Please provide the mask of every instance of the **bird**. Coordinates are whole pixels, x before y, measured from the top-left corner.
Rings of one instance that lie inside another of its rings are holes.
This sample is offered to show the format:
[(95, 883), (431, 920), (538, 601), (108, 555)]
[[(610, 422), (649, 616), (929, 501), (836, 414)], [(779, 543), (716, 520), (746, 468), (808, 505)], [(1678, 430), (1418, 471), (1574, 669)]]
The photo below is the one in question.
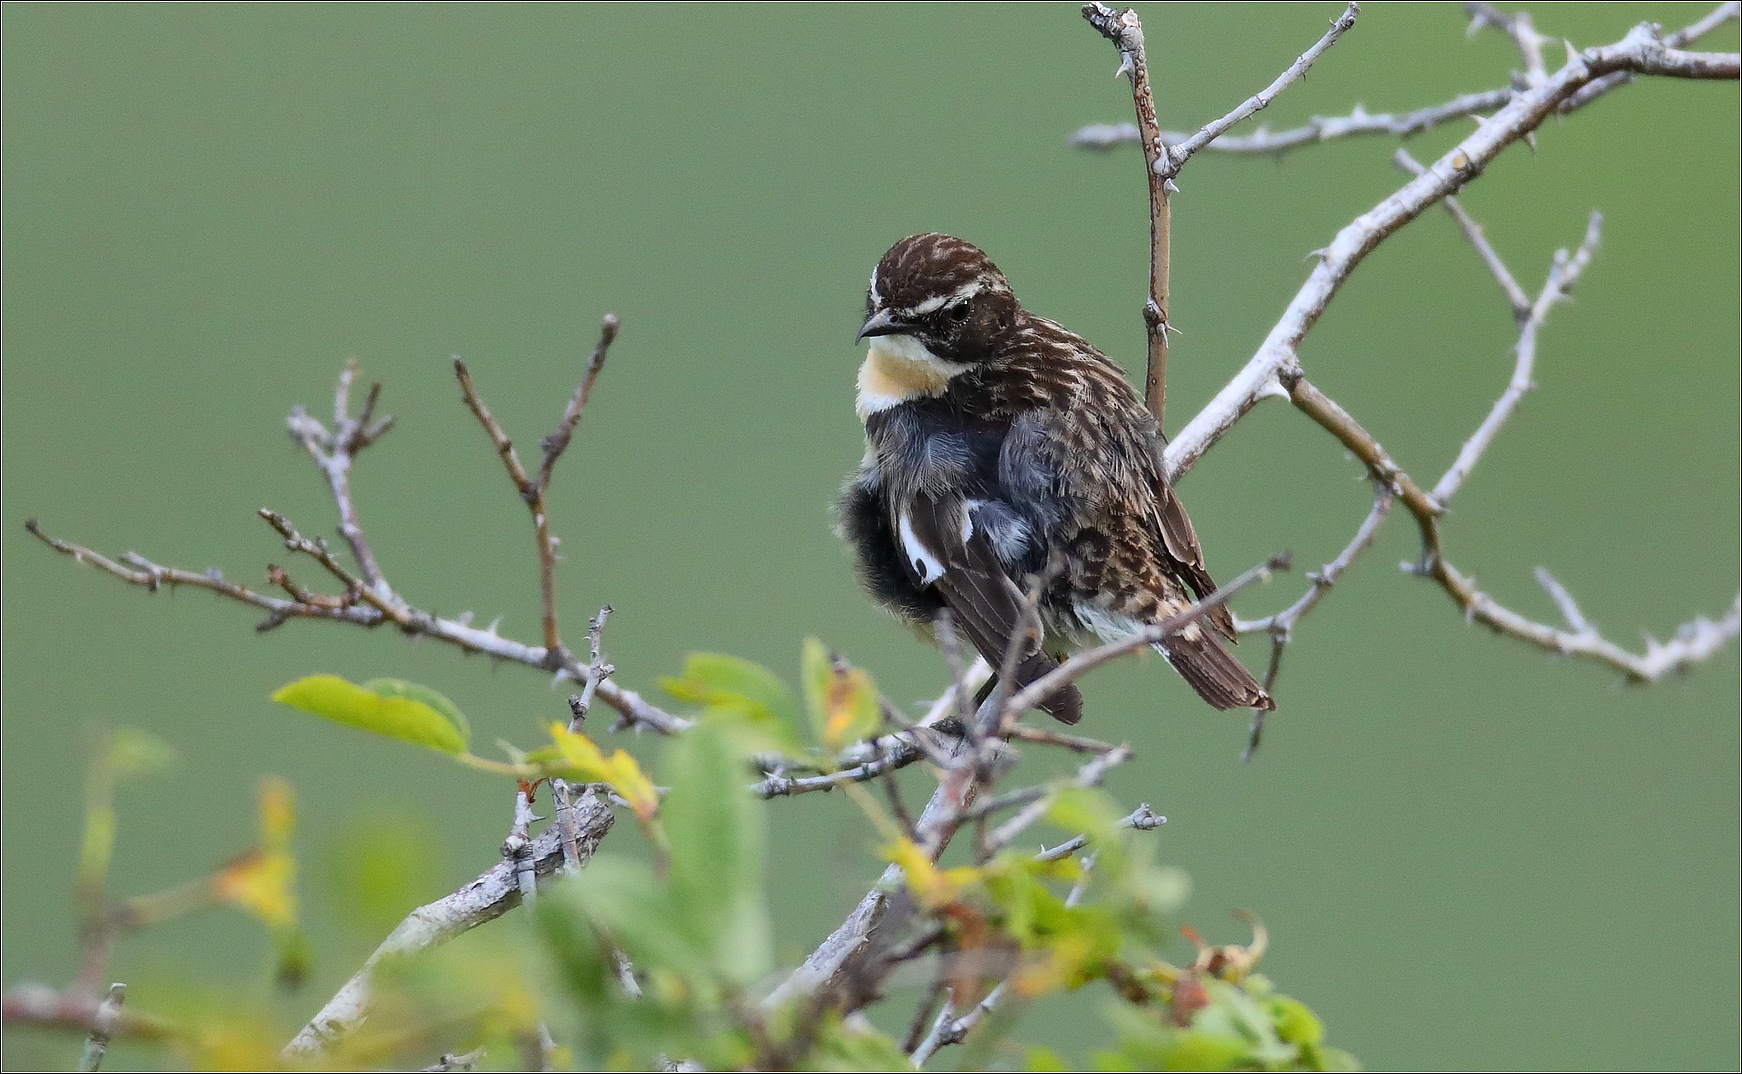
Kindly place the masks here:
[[(858, 576), (875, 600), (923, 633), (944, 614), (995, 671), (976, 702), (988, 697), (1000, 668), (1011, 668), (1011, 690), (1027, 686), (1059, 665), (1047, 642), (1076, 646), (1121, 639), (1180, 613), (1215, 590), (1191, 522), (1165, 475), (1161, 430), (1117, 365), (1084, 339), (1021, 306), (1004, 275), (981, 249), (957, 237), (931, 232), (900, 239), (883, 254), (870, 278), (859, 341), (869, 341), (857, 381), (856, 410), (865, 430), (866, 452), (837, 504), (837, 531), (853, 549)], [(1215, 709), (1274, 709), (1272, 698), (1222, 643), (1236, 640), (1232, 615), (1219, 604), (1154, 646), (1195, 691)], [(1082, 695), (1068, 683), (1038, 705), (1066, 725), (1082, 719)]]

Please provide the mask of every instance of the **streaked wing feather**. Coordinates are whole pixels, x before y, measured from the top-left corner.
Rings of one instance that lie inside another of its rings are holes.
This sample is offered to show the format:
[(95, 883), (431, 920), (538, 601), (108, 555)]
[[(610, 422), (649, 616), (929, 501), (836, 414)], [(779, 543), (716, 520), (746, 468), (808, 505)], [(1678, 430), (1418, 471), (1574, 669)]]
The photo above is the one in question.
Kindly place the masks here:
[[(963, 499), (954, 495), (935, 496), (920, 494), (906, 505), (904, 535), (923, 547), (909, 550), (909, 561), (930, 559), (943, 565), (943, 571), (932, 583), (948, 604), (962, 630), (976, 650), (994, 667), (1000, 667), (1014, 638), (1017, 687), (1025, 686), (1057, 665), (1041, 648), (1042, 634), (1035, 624), (1024, 622), (1024, 595), (1006, 573), (985, 535), (972, 529)], [(1081, 713), (1081, 699), (1074, 686), (1067, 686), (1042, 703), (1042, 708), (1056, 718), (1073, 724)]]

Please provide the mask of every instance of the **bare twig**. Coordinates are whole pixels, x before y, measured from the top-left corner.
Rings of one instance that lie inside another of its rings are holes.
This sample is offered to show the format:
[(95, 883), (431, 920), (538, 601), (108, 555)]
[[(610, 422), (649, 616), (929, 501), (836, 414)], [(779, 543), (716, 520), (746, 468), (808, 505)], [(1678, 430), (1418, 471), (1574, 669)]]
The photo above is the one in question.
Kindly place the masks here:
[[(1202, 148), (1213, 152), (1238, 155), (1279, 156), (1303, 146), (1350, 137), (1383, 135), (1406, 138), (1452, 121), (1489, 113), (1505, 105), (1515, 95), (1510, 88), (1461, 95), (1443, 103), (1401, 113), (1370, 113), (1358, 106), (1347, 115), (1330, 117), (1314, 116), (1301, 126), (1272, 132), (1262, 125), (1250, 135), (1226, 135)], [(1079, 148), (1105, 150), (1138, 141), (1138, 130), (1132, 124), (1106, 124), (1085, 126), (1070, 137), (1069, 144)], [(1165, 143), (1183, 141), (1190, 136), (1182, 132), (1163, 131), (1161, 137)]]
[(882, 756), (845, 769), (808, 777), (794, 777), (772, 774), (751, 786), (752, 793), (764, 799), (830, 791), (848, 783), (861, 783), (876, 779), (925, 758), (925, 752), (908, 739), (897, 736), (885, 736), (891, 747)]
[(0, 1020), (8, 1025), (27, 1024), (91, 1034), (97, 1032), (101, 1024), (109, 1037), (151, 1041), (171, 1040), (185, 1036), (185, 1031), (171, 1022), (116, 1006), (105, 1014), (102, 1009), (108, 1002), (108, 996), (77, 993), (62, 993), (43, 985), (26, 983), (7, 991), (0, 998)]
[[(1300, 147), (1344, 138), (1379, 135), (1407, 138), (1455, 120), (1486, 116), (1508, 105), (1519, 93), (1513, 86), (1464, 94), (1445, 102), (1404, 112), (1369, 113), (1358, 104), (1347, 116), (1315, 116), (1300, 126), (1272, 132), (1262, 126), (1251, 135), (1221, 137), (1203, 148), (1222, 154), (1279, 156)], [(1069, 144), (1081, 148), (1104, 150), (1141, 141), (1136, 124), (1098, 124), (1083, 127), (1069, 137)], [(1663, 38), (1664, 45), (1681, 49), (1737, 17), (1742, 8), (1734, 1), (1721, 4), (1701, 20)], [(1633, 80), (1637, 75), (1630, 70), (1607, 74), (1565, 99), (1556, 109), (1560, 115), (1570, 114), (1599, 96)], [(1184, 132), (1162, 131), (1160, 135), (1162, 142), (1172, 145), (1189, 139)]]
[(572, 661), (561, 641), (555, 601), (555, 572), (557, 540), (551, 531), (545, 496), (555, 463), (568, 446), (605, 359), (609, 347), (620, 327), (617, 317), (607, 314), (602, 322), (601, 335), (581, 379), (554, 432), (541, 441), (543, 456), (536, 479), (528, 475), (510, 439), (479, 396), (467, 367), (458, 357), (454, 358), (455, 371), (464, 402), (485, 430), (520, 496), (527, 506), (533, 521), (539, 561), (543, 638), (550, 665), (547, 670), (561, 671)]
[[(529, 834), (530, 826), (538, 819), (533, 811), (533, 785), (525, 780), (519, 780), (515, 796), (513, 819), (510, 831), (501, 848), (503, 856), (514, 868), (515, 883), (524, 905), (531, 906), (536, 902), (536, 875)], [(573, 860), (569, 852), (568, 840), (562, 831), (563, 826), (559, 824), (559, 841), (564, 852), (564, 864), (567, 868)]]
[[(297, 618), (328, 620), (372, 628), (391, 622), (408, 636), (429, 636), (469, 653), (481, 653), (500, 660), (545, 670), (551, 662), (546, 648), (526, 645), (498, 634), (494, 626), (481, 630), (470, 626), (467, 616), (448, 620), (410, 606), (395, 596), (390, 615), (377, 605), (363, 601), (348, 603), (327, 598), (308, 602), (273, 597), (225, 580), (218, 571), (196, 572), (161, 566), (129, 552), (126, 566), (87, 548), (44, 533), (35, 520), (28, 520), (25, 528), (56, 551), (152, 592), (168, 587), (185, 586), (209, 591), (266, 612), (268, 616), (256, 629), (269, 630)], [(607, 679), (600, 682), (596, 693), (630, 723), (670, 734), (688, 727), (691, 721), (672, 715), (648, 702), (638, 694)], [(570, 659), (561, 672), (576, 681), (585, 681), (586, 671)]]
[(606, 622), (613, 609), (606, 604), (588, 623), (589, 662), (584, 679), (581, 692), (571, 697), (569, 703), (572, 715), (571, 730), (578, 733), (599, 688), (615, 670), (615, 666), (604, 661), (602, 653), (602, 633)]
[(1563, 114), (1563, 106), (1607, 75), (1629, 72), (1679, 77), (1736, 77), (1737, 55), (1684, 53), (1658, 38), (1650, 26), (1642, 24), (1615, 45), (1580, 52), (1538, 86), (1515, 92), (1503, 107), (1424, 172), (1345, 227), (1321, 253), (1320, 260), (1252, 359), (1170, 442), (1164, 456), (1169, 479), (1178, 479), (1248, 410), (1263, 398), (1290, 395), (1282, 379), (1301, 375), (1298, 349), (1303, 338), (1367, 254), (1424, 210), (1472, 181), (1502, 150), (1537, 130), (1550, 115)]
[(612, 314), (606, 314), (602, 320), (600, 337), (593, 350), (580, 382), (555, 430), (541, 441), (543, 456), (536, 485), (541, 492), (548, 490), (555, 464), (566, 449), (588, 402), (593, 386), (604, 364), (608, 350), (620, 328), (619, 318)]
[[(1157, 829), (1167, 823), (1167, 817), (1154, 813), (1149, 804), (1140, 804), (1132, 813), (1118, 820), (1116, 827), (1145, 831)], [(1044, 849), (1036, 855), (1036, 860), (1044, 862), (1056, 861), (1069, 857), (1088, 846), (1088, 835), (1078, 835), (1056, 846)]]
[(1150, 281), (1148, 298), (1143, 309), (1147, 347), (1144, 399), (1159, 428), (1163, 429), (1168, 349), (1170, 270), (1170, 182), (1177, 169), (1164, 173), (1161, 169), (1166, 148), (1161, 141), (1144, 48), (1143, 29), (1136, 13), (1129, 8), (1117, 11), (1093, 0), (1082, 8), (1083, 16), (1096, 31), (1113, 43), (1120, 53), (1119, 73), (1128, 77), (1132, 90), (1137, 126), (1145, 159), (1150, 216)]
[(125, 1001), (126, 985), (118, 982), (111, 985), (95, 1012), (91, 1032), (84, 1045), (76, 1070), (83, 1072), (98, 1071), (105, 1056), (117, 1018)]
[[(1024, 807), (994, 830), (984, 842), (988, 857), (1009, 844), (1041, 818), (1050, 807), (1057, 788), (1045, 788), (1046, 793)], [(1090, 759), (1063, 786), (1085, 788), (1099, 785), (1108, 771), (1130, 759), (1133, 754), (1129, 747), (1122, 746)]]
[[(1394, 497), (1388, 488), (1375, 482), (1373, 506), (1351, 539), (1334, 559), (1319, 570), (1306, 573), (1309, 585), (1305, 593), (1287, 608), (1270, 616), (1250, 621), (1236, 619), (1236, 628), (1242, 632), (1267, 632), (1271, 637), (1272, 649), (1263, 685), (1265, 692), (1273, 695), (1284, 652), (1292, 637), (1294, 627), (1301, 617), (1311, 611), (1361, 553), (1371, 546), (1391, 509)], [(1250, 759), (1257, 749), (1265, 721), (1264, 710), (1254, 710), (1245, 758)]]
[[(306, 1062), (315, 1058), (363, 1023), (372, 1000), (373, 973), (384, 961), (440, 945), (465, 932), (499, 917), (523, 901), (515, 863), (504, 860), (451, 894), (411, 912), (376, 949), (363, 966), (323, 1007), (284, 1049), (285, 1059)], [(585, 795), (575, 806), (574, 826), (582, 860), (589, 858), (614, 822), (615, 814), (609, 803), (596, 795)], [(564, 865), (562, 826), (552, 824), (530, 842), (525, 852), (537, 877), (549, 876)]]
[(1176, 143), (1169, 135), (1163, 161), (1153, 166), (1166, 179), (1174, 178), (1194, 154), (1214, 142), (1229, 130), (1269, 105), (1283, 90), (1304, 77), (1315, 61), (1354, 26), (1360, 11), (1358, 4), (1351, 2), (1318, 41), (1303, 53), (1267, 87), (1222, 117), (1206, 125), (1196, 133)]
[(1490, 4), (1476, 0), (1466, 0), (1463, 6), (1470, 21), (1468, 32), (1471, 37), (1485, 27), (1494, 29), (1510, 37), (1522, 56), (1525, 86), (1538, 86), (1547, 79), (1547, 73), (1543, 58), (1543, 49), (1551, 43), (1551, 39), (1535, 30), (1530, 14), (1524, 10), (1508, 16)]
[(391, 600), (392, 595), (364, 536), (350, 488), (350, 470), (357, 454), (387, 432), (393, 426), (393, 419), (387, 416), (376, 423), (373, 417), (381, 390), (380, 383), (372, 384), (361, 413), (354, 417), (349, 412), (350, 389), (358, 371), (358, 364), (353, 360), (346, 363), (339, 376), (335, 392), (332, 429), (328, 429), (299, 406), (293, 407), (286, 422), (290, 433), (307, 451), (325, 476), (338, 511), (340, 533), (350, 547), (366, 586), (382, 599)]
[(1433, 488), (1432, 497), (1443, 509), (1467, 478), (1496, 434), (1534, 384), (1532, 379), (1538, 334), (1550, 308), (1565, 298), (1588, 264), (1600, 239), (1602, 216), (1594, 211), (1589, 218), (1586, 233), (1579, 247), (1569, 256), (1565, 250), (1558, 251), (1543, 287), (1523, 318), (1515, 351), (1514, 372), (1508, 384), (1484, 420), (1460, 451), (1456, 459)]

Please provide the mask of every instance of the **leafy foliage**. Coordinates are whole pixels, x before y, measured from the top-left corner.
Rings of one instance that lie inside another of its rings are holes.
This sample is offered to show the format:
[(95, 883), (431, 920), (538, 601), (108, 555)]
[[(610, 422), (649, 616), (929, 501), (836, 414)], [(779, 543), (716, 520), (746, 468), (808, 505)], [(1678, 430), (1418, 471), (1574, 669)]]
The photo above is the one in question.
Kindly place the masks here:
[[(803, 996), (779, 1006), (767, 997), (781, 978), (764, 874), (769, 849), (766, 809), (749, 788), (770, 763), (833, 774), (838, 754), (885, 730), (875, 682), (812, 638), (800, 654), (802, 708), (779, 677), (757, 665), (718, 654), (693, 654), (666, 688), (698, 708), (688, 729), (669, 739), (651, 772), (626, 749), (606, 750), (562, 722), (549, 725), (550, 743), (496, 762), (469, 753), (466, 717), (436, 690), (384, 678), (358, 685), (327, 675), (301, 678), (273, 695), (287, 705), (517, 780), (523, 794), (541, 780), (572, 780), (609, 788), (650, 838), (652, 855), (629, 854), (617, 843), (598, 852), (577, 878), (540, 884), (532, 913), (493, 928), (490, 944), (458, 942), (377, 967), (368, 1022), (339, 1042), (328, 1061), (353, 1067), (402, 1064), (481, 1047), (491, 1064), (555, 1063), (587, 1069), (650, 1069), (680, 1057), (711, 1069), (891, 1069), (909, 1065), (909, 1055), (875, 1009), (848, 1018)], [(941, 864), (878, 799), (841, 774), (836, 782), (857, 801), (913, 908), (905, 929), (917, 939), (906, 958), (949, 993), (957, 1018), (981, 1003), (994, 1014), (957, 1025), (965, 1070), (1020, 1053), (1025, 1070), (1067, 1069), (1069, 1061), (1046, 1047), (1010, 1042), (1025, 1006), (1068, 991), (1103, 990), (1108, 1044), (1090, 1056), (1097, 1069), (1349, 1070), (1354, 1061), (1327, 1045), (1317, 1016), (1253, 972), (1265, 945), (1261, 925), (1249, 946), (1197, 944), (1196, 959), (1179, 966), (1162, 957), (1190, 885), (1180, 872), (1155, 861), (1156, 840), (1131, 834), (1109, 795), (1068, 781), (1038, 787), (1040, 822), (1082, 842), (1078, 854), (983, 853), (967, 864)], [(214, 872), (198, 889), (263, 921), (276, 946), (282, 975), (306, 961), (297, 924), (292, 795), (282, 780), (262, 780), (258, 843)], [(272, 1030), (257, 1007), (210, 1003), (173, 1036), (188, 1061), (214, 1067), (270, 1062)], [(146, 735), (115, 733), (94, 767), (85, 869), (99, 884), (114, 838), (102, 811), (115, 778), (167, 765), (172, 751)], [(198, 904), (174, 892), (134, 902), (157, 919)], [(817, 745), (798, 746), (801, 719)]]

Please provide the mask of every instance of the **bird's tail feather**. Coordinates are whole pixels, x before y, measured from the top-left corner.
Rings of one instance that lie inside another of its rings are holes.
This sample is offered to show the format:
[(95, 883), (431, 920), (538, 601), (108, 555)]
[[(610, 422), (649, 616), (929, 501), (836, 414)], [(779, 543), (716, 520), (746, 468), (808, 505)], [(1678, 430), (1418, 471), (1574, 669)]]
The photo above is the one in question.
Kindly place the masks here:
[(1243, 708), (1275, 709), (1274, 701), (1249, 672), (1227, 650), (1219, 639), (1208, 631), (1198, 630), (1191, 639), (1177, 634), (1155, 647), (1207, 703), (1220, 710)]
[[(1038, 703), (1038, 708), (1066, 725), (1074, 725), (1081, 720), (1083, 713), (1083, 700), (1080, 692), (1074, 684), (1065, 684)], [(1044, 653), (1036, 653), (1021, 661), (1014, 671), (1015, 689), (1019, 691), (1059, 666), (1056, 660)], [(976, 710), (990, 696), (998, 681), (997, 674), (988, 678), (974, 697), (973, 706)]]

